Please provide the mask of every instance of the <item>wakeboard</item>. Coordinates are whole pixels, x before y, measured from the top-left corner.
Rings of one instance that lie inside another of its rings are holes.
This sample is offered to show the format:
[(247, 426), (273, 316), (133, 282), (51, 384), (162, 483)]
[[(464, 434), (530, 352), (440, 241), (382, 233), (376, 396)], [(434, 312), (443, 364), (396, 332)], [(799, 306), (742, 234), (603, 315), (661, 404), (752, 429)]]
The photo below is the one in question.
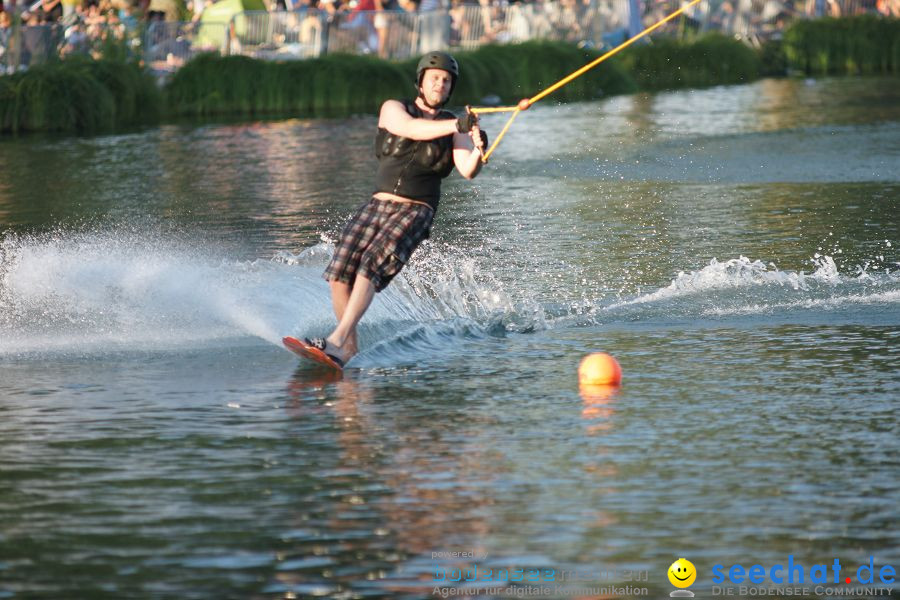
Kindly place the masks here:
[(286, 348), (301, 357), (313, 361), (341, 372), (343, 371), (343, 365), (321, 350), (307, 344), (303, 341), (290, 336), (285, 336), (282, 341)]

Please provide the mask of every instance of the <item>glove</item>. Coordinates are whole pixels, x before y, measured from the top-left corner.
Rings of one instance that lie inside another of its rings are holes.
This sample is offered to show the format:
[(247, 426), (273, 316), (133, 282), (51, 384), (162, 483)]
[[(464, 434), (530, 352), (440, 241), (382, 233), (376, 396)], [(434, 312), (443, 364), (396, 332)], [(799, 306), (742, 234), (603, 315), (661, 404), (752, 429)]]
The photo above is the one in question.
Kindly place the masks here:
[(478, 122), (478, 116), (472, 113), (468, 112), (463, 116), (459, 117), (457, 120), (457, 128), (458, 132), (462, 133), (466, 133), (472, 129)]

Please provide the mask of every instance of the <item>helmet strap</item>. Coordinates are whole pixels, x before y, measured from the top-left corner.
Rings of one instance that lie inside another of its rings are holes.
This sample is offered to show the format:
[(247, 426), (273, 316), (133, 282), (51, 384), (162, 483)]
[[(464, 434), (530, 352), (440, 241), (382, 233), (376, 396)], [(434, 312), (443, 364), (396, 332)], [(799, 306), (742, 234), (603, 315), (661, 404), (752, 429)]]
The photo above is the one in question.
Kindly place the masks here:
[(418, 96), (418, 98), (422, 99), (423, 103), (430, 108), (435, 110), (442, 109), (447, 102), (442, 102), (436, 105), (430, 103), (420, 89)]

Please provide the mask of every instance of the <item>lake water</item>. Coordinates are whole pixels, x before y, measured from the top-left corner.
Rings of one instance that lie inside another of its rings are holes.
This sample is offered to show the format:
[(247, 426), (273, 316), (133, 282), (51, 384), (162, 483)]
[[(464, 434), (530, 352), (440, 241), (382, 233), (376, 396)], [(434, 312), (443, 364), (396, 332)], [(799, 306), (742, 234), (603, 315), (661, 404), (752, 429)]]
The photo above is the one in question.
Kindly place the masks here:
[[(325, 335), (334, 324), (323, 271), (335, 235), (372, 188), (374, 117), (182, 126), (90, 138), (25, 137), (0, 143), (0, 598), (423, 598), (439, 587), (476, 590), (484, 584), (448, 581), (506, 574), (523, 590), (568, 580), (542, 597), (669, 597), (668, 566), (681, 555), (695, 564), (697, 596), (711, 597), (714, 565), (786, 564), (788, 556), (805, 565), (841, 563), (856, 585), (856, 566), (900, 564), (900, 79), (765, 80), (750, 85), (624, 97), (570, 105), (541, 104), (522, 114), (477, 180), (447, 179), (434, 231), (396, 283), (380, 294), (361, 325), (361, 351), (341, 378), (299, 360), (279, 346), (282, 335)], [(594, 350), (616, 355), (625, 373), (619, 390), (578, 389), (577, 366)], [(490, 116), (482, 124), (495, 137), (505, 117)], [(629, 585), (638, 592), (597, 591), (596, 587)]]

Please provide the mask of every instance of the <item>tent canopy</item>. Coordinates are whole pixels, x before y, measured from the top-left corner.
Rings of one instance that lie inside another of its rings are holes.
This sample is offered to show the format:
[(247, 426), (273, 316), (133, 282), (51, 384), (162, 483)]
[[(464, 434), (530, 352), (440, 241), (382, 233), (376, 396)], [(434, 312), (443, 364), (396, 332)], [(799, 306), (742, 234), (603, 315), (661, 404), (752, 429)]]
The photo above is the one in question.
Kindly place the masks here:
[[(220, 49), (224, 48), (228, 26), (234, 16), (247, 11), (267, 11), (263, 0), (220, 0), (204, 10), (201, 19), (201, 26), (194, 45), (205, 47), (215, 47)], [(241, 36), (245, 33), (246, 25), (246, 19), (235, 19), (235, 34)]]

